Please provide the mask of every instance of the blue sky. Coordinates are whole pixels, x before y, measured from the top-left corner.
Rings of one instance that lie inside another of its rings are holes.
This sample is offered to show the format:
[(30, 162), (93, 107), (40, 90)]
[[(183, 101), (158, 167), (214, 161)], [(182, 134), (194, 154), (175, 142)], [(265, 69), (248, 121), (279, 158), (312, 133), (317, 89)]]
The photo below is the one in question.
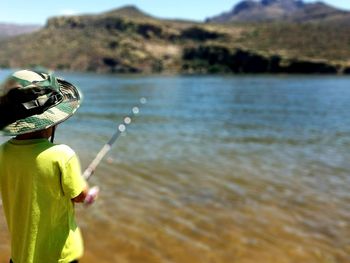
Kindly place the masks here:
[[(36, 0), (32, 1), (14, 0), (1, 0), (0, 5), (0, 22), (5, 22), (25, 24), (45, 24), (48, 17), (67, 14), (99, 13), (120, 7), (126, 5), (135, 5), (144, 11), (155, 16), (165, 18), (178, 18), (194, 20), (203, 20), (206, 18), (231, 9), (236, 4), (241, 0), (125, 0), (116, 1), (108, 0), (101, 0), (97, 1), (91, 0), (62, 0), (58, 1)], [(322, 1), (333, 6), (348, 10), (350, 10), (350, 0), (324, 0)], [(311, 0), (303, 0), (306, 2), (315, 2)]]

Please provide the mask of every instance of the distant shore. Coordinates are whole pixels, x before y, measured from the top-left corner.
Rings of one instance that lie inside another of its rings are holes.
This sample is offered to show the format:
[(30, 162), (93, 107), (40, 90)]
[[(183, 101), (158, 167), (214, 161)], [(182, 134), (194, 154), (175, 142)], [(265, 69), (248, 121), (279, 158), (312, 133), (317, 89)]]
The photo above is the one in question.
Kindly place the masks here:
[(350, 64), (348, 60), (350, 56), (348, 27), (342, 24), (321, 22), (309, 23), (249, 23), (219, 24), (157, 19), (143, 13), (137, 9), (131, 7), (107, 12), (102, 14), (51, 18), (43, 28), (30, 34), (22, 35), (0, 41), (0, 68), (33, 67), (39, 65), (50, 69), (86, 72), (130, 74), (166, 74), (170, 73), (181, 74), (258, 74), (262, 73), (281, 74), (350, 74)]

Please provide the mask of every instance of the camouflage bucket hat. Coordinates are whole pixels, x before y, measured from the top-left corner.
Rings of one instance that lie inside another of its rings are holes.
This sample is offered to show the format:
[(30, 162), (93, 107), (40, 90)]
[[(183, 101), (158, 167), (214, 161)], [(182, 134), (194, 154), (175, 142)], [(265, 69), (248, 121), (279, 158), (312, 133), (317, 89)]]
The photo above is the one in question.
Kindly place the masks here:
[(66, 81), (56, 77), (52, 74), (45, 73), (28, 70), (21, 70), (12, 74), (0, 87), (0, 134), (8, 136), (14, 136), (41, 130), (48, 128), (64, 121), (74, 114), (80, 105), (82, 95), (77, 87)]

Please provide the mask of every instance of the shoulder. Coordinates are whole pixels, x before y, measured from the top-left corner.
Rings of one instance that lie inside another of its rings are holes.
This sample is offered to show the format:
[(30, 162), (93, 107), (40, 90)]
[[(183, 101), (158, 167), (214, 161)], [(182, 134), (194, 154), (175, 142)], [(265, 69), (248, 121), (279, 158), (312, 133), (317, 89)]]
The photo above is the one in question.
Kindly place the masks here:
[(69, 146), (64, 144), (57, 144), (52, 147), (52, 150), (68, 155), (72, 155), (71, 156), (75, 155), (75, 151)]
[(54, 145), (48, 149), (48, 154), (56, 158), (54, 159), (59, 159), (65, 162), (66, 162), (73, 158), (74, 157), (76, 157), (76, 153), (75, 152), (72, 148), (67, 145), (61, 144), (57, 144), (59, 145)]
[(0, 151), (2, 151), (6, 146), (5, 145), (9, 142), (3, 142), (5, 143), (1, 143), (0, 146)]
[(6, 141), (0, 144), (0, 150), (4, 149), (9, 145), (10, 145), (11, 140), (7, 140), (9, 141)]

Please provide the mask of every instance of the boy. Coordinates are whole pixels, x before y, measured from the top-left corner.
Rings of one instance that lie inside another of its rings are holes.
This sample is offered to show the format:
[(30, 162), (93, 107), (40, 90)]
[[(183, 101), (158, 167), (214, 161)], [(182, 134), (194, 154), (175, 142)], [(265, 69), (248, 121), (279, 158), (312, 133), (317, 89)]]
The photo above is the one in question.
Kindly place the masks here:
[(11, 238), (11, 263), (61, 263), (76, 262), (83, 255), (83, 241), (74, 216), (74, 202), (84, 202), (88, 194), (88, 185), (81, 175), (80, 165), (77, 156), (71, 148), (65, 145), (54, 145), (53, 140), (56, 126), (73, 115), (80, 105), (81, 95), (78, 89), (70, 83), (49, 74), (27, 70), (20, 70), (11, 75), (0, 88), (0, 130), (4, 135), (15, 136), (7, 142), (0, 146), (0, 189), (4, 211)]

